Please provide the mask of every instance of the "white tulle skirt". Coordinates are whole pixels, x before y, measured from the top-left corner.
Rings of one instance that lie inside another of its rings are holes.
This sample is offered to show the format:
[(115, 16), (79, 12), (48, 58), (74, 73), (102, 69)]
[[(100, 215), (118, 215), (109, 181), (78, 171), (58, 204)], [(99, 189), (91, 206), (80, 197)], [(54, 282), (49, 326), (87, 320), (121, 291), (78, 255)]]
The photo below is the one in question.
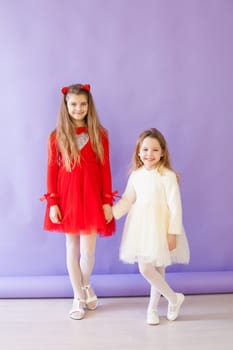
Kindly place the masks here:
[(156, 208), (152, 205), (139, 205), (137, 204), (132, 207), (127, 216), (124, 227), (120, 249), (120, 260), (127, 263), (146, 262), (153, 263), (154, 266), (167, 266), (176, 263), (181, 263), (188, 264), (190, 257), (190, 253), (187, 239), (184, 228), (181, 233), (176, 235), (177, 239), (176, 249), (169, 251), (167, 240), (168, 224), (168, 218), (162, 216), (167, 215), (162, 209), (159, 213), (158, 208)]

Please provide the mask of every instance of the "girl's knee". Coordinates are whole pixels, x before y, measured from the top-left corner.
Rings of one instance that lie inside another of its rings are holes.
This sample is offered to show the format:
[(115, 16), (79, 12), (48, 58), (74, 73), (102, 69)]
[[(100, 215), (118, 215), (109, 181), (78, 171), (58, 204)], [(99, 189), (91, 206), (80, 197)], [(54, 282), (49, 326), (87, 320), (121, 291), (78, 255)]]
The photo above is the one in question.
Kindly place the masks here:
[(86, 262), (89, 263), (94, 263), (95, 259), (95, 255), (94, 252), (90, 251), (81, 251), (81, 260)]
[(153, 268), (152, 264), (146, 263), (139, 263), (139, 271), (143, 276), (147, 276), (151, 274), (151, 271)]
[(79, 254), (79, 237), (75, 235), (66, 235), (66, 254), (70, 256), (71, 255), (78, 256)]

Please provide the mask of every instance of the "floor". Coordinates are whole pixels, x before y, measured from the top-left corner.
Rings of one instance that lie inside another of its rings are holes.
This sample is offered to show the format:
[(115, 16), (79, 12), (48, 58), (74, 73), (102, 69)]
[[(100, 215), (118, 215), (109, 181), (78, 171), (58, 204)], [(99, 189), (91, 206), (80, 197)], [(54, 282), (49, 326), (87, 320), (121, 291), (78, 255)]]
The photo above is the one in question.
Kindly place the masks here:
[(116, 350), (120, 349), (127, 350), (149, 349), (160, 350), (178, 350), (182, 349), (189, 350), (195, 349), (202, 350), (233, 350), (233, 294), (219, 294), (215, 295), (187, 295), (179, 317), (175, 322), (166, 320), (167, 302), (162, 297), (159, 305), (160, 325), (154, 326), (147, 325), (145, 321), (146, 306), (148, 301), (148, 297), (110, 298), (103, 298), (99, 300), (99, 308), (95, 311), (89, 311), (84, 319), (80, 321), (71, 320), (67, 315), (72, 303), (71, 299), (0, 299), (0, 348), (10, 350), (42, 350), (46, 349), (67, 350), (79, 349), (87, 350), (91, 349), (102, 350)]

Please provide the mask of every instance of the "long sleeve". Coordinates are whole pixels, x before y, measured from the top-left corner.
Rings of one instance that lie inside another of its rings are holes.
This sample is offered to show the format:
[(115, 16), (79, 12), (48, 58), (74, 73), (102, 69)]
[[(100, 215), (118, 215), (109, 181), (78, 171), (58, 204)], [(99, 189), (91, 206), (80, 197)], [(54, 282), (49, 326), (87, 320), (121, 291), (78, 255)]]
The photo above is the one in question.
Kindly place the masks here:
[(59, 167), (58, 162), (58, 153), (56, 143), (56, 139), (55, 132), (50, 135), (48, 142), (48, 154), (47, 175), (47, 199), (49, 203), (50, 206), (54, 205), (59, 203), (59, 200), (57, 192), (57, 179)]
[(104, 162), (100, 164), (101, 176), (102, 200), (103, 204), (112, 204), (113, 200), (112, 195), (112, 182), (110, 165), (109, 152), (109, 141), (107, 136), (106, 133), (102, 133), (102, 138), (104, 153)]
[(179, 187), (175, 173), (169, 171), (165, 176), (164, 183), (166, 196), (169, 209), (169, 222), (168, 233), (173, 234), (182, 234), (183, 227), (182, 220), (182, 208), (180, 192)]
[(118, 219), (127, 214), (130, 209), (132, 205), (135, 201), (136, 197), (135, 191), (132, 182), (132, 174), (129, 179), (125, 190), (123, 194), (121, 199), (114, 205), (112, 209), (113, 211), (113, 215), (115, 219)]

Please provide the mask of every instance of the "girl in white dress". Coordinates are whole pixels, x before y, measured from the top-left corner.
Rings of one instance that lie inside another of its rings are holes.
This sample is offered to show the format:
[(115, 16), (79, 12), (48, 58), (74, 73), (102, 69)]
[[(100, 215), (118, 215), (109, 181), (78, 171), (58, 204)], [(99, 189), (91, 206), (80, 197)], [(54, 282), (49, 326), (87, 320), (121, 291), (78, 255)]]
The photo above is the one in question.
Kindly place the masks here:
[(122, 197), (113, 207), (113, 216), (117, 219), (128, 213), (125, 223), (120, 249), (120, 259), (125, 262), (130, 263), (138, 263), (140, 273), (150, 283), (151, 287), (150, 299), (147, 311), (147, 324), (159, 324), (159, 320), (157, 308), (161, 293), (168, 301), (168, 307), (167, 318), (174, 321), (178, 316), (180, 308), (184, 300), (184, 294), (174, 292), (165, 280), (165, 267), (173, 263), (189, 263), (189, 248), (182, 222), (182, 210), (180, 194), (177, 175), (171, 166), (167, 144), (162, 134), (156, 128), (152, 128), (141, 133), (137, 141), (133, 157), (132, 170), (124, 193)]

